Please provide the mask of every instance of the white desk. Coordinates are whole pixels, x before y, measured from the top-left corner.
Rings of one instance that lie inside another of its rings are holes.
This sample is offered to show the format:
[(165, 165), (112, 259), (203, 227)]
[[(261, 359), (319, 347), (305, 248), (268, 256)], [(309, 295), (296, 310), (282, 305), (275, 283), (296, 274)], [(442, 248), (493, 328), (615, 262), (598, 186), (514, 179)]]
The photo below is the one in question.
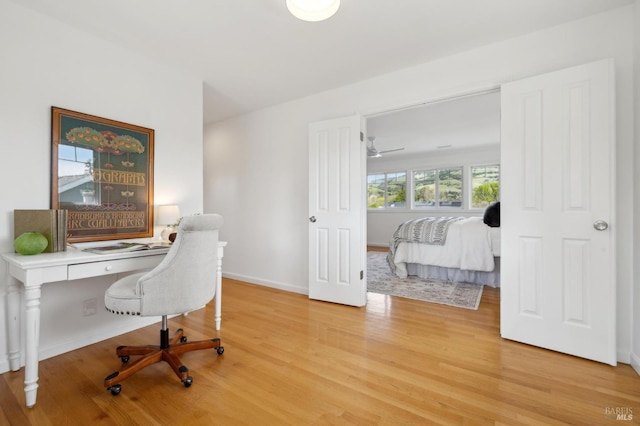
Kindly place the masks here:
[[(33, 407), (36, 402), (38, 383), (38, 376), (41, 286), (46, 283), (79, 279), (153, 268), (160, 263), (169, 249), (157, 249), (115, 254), (94, 254), (75, 249), (69, 247), (68, 251), (25, 256), (14, 253), (2, 254), (3, 259), (7, 262), (8, 277), (7, 300), (8, 347), (10, 369), (17, 372), (20, 368), (20, 293), (22, 284), (25, 294), (26, 323), (24, 328), (25, 338), (25, 394), (27, 407)], [(218, 244), (215, 305), (215, 322), (216, 330), (220, 330), (221, 316), (221, 302), (222, 260), (226, 243), (221, 240)]]

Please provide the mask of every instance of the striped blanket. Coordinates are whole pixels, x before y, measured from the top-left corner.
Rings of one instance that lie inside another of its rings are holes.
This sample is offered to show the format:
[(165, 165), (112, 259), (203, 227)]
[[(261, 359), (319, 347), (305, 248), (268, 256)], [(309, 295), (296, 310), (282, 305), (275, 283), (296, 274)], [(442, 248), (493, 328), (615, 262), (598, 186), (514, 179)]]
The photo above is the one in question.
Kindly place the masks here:
[(406, 221), (399, 226), (393, 235), (387, 260), (393, 272), (395, 272), (395, 264), (393, 260), (395, 256), (396, 249), (401, 242), (416, 242), (437, 245), (444, 245), (448, 229), (450, 224), (465, 219), (462, 217), (426, 217), (418, 219)]

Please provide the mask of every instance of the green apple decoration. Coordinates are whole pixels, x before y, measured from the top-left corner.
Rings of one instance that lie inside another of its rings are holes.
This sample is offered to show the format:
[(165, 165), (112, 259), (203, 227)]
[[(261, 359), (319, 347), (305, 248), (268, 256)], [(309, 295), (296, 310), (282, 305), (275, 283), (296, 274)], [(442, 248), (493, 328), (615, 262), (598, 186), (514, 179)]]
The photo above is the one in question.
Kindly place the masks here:
[(15, 239), (14, 244), (15, 251), (23, 255), (29, 255), (38, 254), (44, 251), (48, 244), (48, 240), (43, 234), (36, 232), (25, 232)]

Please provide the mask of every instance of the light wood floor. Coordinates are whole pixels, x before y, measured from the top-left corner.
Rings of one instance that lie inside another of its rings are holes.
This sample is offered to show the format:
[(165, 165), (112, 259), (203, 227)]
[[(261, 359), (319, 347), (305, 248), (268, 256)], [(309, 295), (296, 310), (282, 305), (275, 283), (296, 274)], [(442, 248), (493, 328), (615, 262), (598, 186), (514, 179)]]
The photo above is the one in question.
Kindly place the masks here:
[[(104, 377), (119, 367), (114, 347), (123, 344), (157, 343), (158, 326), (151, 326), (40, 362), (38, 401), (33, 409), (24, 408), (23, 371), (0, 375), (0, 424), (21, 425), (311, 425), (364, 425), (467, 424), (471, 425), (564, 424), (578, 425), (623, 424), (611, 417), (611, 411), (630, 410), (635, 423), (640, 419), (640, 378), (628, 365), (608, 366), (500, 339), (499, 332), (499, 290), (485, 288), (479, 311), (473, 311), (369, 293), (367, 308), (357, 308), (309, 300), (306, 296), (224, 279), (222, 337), (225, 353), (219, 357), (214, 350), (184, 354), (183, 359), (194, 379), (193, 387), (184, 388), (166, 364), (156, 364), (122, 382), (122, 394), (113, 396), (101, 386)], [(171, 329), (183, 327), (190, 340), (216, 336), (213, 325), (213, 304), (203, 309), (169, 321)]]

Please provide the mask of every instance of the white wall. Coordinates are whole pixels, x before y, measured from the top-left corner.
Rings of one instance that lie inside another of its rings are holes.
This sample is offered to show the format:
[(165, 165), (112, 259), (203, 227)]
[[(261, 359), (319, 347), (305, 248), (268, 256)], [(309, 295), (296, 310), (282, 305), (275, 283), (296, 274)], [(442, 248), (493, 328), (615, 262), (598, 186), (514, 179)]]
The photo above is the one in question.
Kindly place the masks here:
[[(99, 39), (80, 32), (6, 0), (0, 0), (0, 144), (2, 151), (0, 158), (0, 179), (2, 186), (0, 201), (0, 252), (13, 252), (13, 208), (50, 209), (51, 105), (155, 129), (155, 204), (178, 203), (184, 215), (203, 211), (202, 133), (202, 82), (179, 73)], [(103, 307), (104, 290), (116, 277), (110, 276), (97, 279), (48, 284), (43, 287), (42, 300), (41, 356), (46, 357), (112, 336), (122, 331), (149, 323), (148, 319), (118, 317), (107, 313)], [(7, 371), (5, 303), (6, 289), (6, 264), (0, 261), (0, 372)], [(83, 317), (83, 300), (97, 298), (99, 311), (93, 316)]]
[[(463, 167), (463, 184), (467, 189), (470, 185), (469, 171), (471, 166), (490, 164), (500, 164), (500, 145), (473, 148), (439, 151), (410, 156), (398, 156), (367, 160), (367, 173), (405, 171), (410, 174), (412, 170), (419, 170), (427, 168), (448, 167)], [(412, 210), (405, 208), (403, 209), (372, 209), (367, 211), (367, 244), (374, 246), (388, 246), (391, 239), (398, 226), (405, 221), (428, 216), (460, 216), (464, 217), (483, 216), (485, 210), (481, 209), (472, 210), (465, 208), (451, 208)], [(469, 196), (469, 192), (465, 189), (464, 194)]]
[[(229, 241), (224, 263), (225, 275), (248, 281), (304, 293), (308, 292), (307, 275), (308, 252), (307, 145), (308, 123), (357, 113), (368, 114), (493, 87), (508, 81), (609, 57), (615, 58), (617, 85), (617, 182), (631, 182), (633, 178), (633, 107), (632, 28), (633, 10), (630, 6), (599, 15), (439, 60), (259, 111), (205, 127), (205, 212), (220, 212), (227, 220), (220, 237)], [(629, 231), (633, 225), (633, 188), (629, 185), (620, 185), (617, 194), (618, 261), (617, 266), (619, 284), (618, 333), (619, 360), (628, 361), (631, 348), (631, 298), (633, 237)]]

